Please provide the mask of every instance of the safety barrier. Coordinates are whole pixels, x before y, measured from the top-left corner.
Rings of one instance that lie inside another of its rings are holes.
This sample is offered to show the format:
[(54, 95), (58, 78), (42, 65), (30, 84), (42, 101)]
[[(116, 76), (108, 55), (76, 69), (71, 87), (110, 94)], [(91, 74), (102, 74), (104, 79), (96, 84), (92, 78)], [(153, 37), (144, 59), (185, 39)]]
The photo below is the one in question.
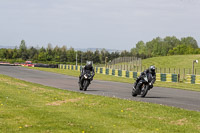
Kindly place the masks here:
[(186, 83), (196, 84), (200, 84), (200, 75), (195, 75), (187, 74), (186, 77)]
[[(131, 78), (135, 79), (141, 74), (140, 72), (136, 72), (124, 70), (112, 69), (108, 69), (104, 67), (95, 67), (94, 69), (96, 73), (108, 75), (111, 75), (121, 77)], [(177, 74), (172, 74), (160, 73), (156, 73), (156, 81), (171, 82), (179, 82), (179, 75)], [(75, 70), (81, 71), (82, 66), (70, 65), (60, 64), (58, 68), (62, 69)], [(197, 80), (193, 80), (195, 75), (194, 76), (190, 76), (191, 78), (192, 79), (187, 79), (191, 81), (191, 83), (200, 83), (200, 75), (199, 75), (194, 79), (198, 79)]]
[[(110, 69), (100, 68), (96, 67), (95, 69), (96, 71), (94, 72), (108, 75), (110, 75), (122, 77), (132, 78), (136, 79), (141, 73), (139, 72), (135, 72), (123, 70), (114, 69)], [(178, 82), (178, 78), (179, 80), (178, 74), (169, 74), (157, 73), (156, 75), (156, 79), (157, 81), (172, 82)]]
[(170, 82), (178, 82), (179, 80), (179, 75), (178, 74), (174, 74), (162, 73), (158, 73), (156, 75), (157, 77), (157, 81), (161, 81)]

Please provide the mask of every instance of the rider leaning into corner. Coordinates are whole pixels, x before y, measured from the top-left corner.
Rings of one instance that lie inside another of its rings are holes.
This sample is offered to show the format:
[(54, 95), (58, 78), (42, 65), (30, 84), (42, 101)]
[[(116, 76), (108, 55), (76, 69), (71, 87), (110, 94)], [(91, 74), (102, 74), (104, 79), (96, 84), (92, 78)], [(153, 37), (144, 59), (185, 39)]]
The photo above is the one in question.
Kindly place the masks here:
[(153, 88), (153, 85), (156, 80), (155, 66), (151, 66), (143, 72), (141, 74), (136, 80), (136, 81), (133, 86), (134, 88), (135, 89), (139, 81), (141, 80), (142, 76), (146, 75), (147, 73), (151, 73), (153, 78), (153, 79), (150, 84), (150, 88)]
[(91, 77), (92, 76), (90, 80), (92, 81), (95, 74), (94, 69), (92, 65), (92, 61), (87, 61), (85, 66), (83, 68), (79, 77), (79, 85), (81, 83), (82, 86), (83, 77), (85, 73), (91, 73)]

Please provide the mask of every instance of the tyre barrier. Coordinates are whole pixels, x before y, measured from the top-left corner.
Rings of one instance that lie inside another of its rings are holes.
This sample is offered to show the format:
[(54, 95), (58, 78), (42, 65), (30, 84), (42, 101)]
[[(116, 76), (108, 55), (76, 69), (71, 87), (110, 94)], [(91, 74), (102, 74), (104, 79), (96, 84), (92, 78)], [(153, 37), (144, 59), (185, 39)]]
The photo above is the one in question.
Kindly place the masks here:
[(33, 65), (35, 66), (33, 67), (39, 67), (52, 68), (58, 68), (58, 65), (48, 64), (44, 64), (38, 63)]
[(196, 75), (188, 74), (186, 76), (186, 83), (195, 84), (200, 84), (200, 75)]
[[(141, 72), (136, 72), (124, 70), (113, 69), (109, 69), (104, 67), (96, 67), (94, 68), (95, 72), (96, 73), (108, 75), (111, 75), (121, 77), (131, 78), (136, 79), (139, 75), (140, 77)], [(159, 73), (156, 73), (156, 81), (171, 82), (179, 82), (179, 75), (177, 74), (160, 73)], [(63, 69), (74, 70), (81, 71), (82, 66), (70, 65), (60, 64), (58, 67), (59, 69)], [(194, 81), (194, 77), (194, 76), (189, 76), (192, 77), (193, 77), (193, 78), (191, 78), (191, 84), (192, 83), (196, 83), (198, 82), (192, 82), (193, 81)], [(200, 77), (199, 75), (199, 81), (198, 81), (200, 84)], [(196, 80), (196, 77), (195, 78)]]

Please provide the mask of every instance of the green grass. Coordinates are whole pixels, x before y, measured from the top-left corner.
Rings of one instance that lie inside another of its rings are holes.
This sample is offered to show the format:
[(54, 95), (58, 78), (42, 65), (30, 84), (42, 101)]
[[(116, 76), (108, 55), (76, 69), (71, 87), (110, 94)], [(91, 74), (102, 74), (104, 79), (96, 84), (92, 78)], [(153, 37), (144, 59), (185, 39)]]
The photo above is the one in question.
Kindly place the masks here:
[(89, 95), (82, 93), (72, 92), (23, 81), (6, 76), (0, 74), (0, 132), (4, 133), (15, 132), (26, 133), (45, 132), (45, 133), (49, 132), (56, 133), (62, 132), (89, 133), (87, 132), (96, 133), (106, 133), (110, 132), (117, 133), (123, 133), (121, 132), (130, 133), (141, 132), (145, 133), (162, 132), (162, 133), (177, 132), (197, 133), (200, 132), (200, 112), (190, 111), (182, 109), (171, 107), (155, 104), (132, 101), (93, 95)]
[[(156, 81), (154, 85), (155, 86), (159, 87), (174, 88), (187, 90), (200, 91), (200, 85), (196, 84), (177, 83), (167, 82), (162, 82)], [(135, 81), (134, 79), (130, 78), (126, 78), (114, 76), (101, 74), (96, 73), (94, 79), (97, 80), (113, 81), (115, 82), (132, 83), (136, 82)], [(51, 72), (63, 74), (71, 76), (74, 76), (78, 78), (78, 77), (80, 73), (79, 71), (63, 69), (47, 68), (43, 68), (35, 67), (33, 68), (29, 67), (30, 69), (34, 69), (38, 70)]]
[[(173, 73), (180, 74), (180, 80), (183, 81), (187, 77), (184, 75), (189, 74), (193, 74), (192, 69), (192, 65), (194, 60), (199, 60), (200, 62), (200, 55), (173, 55), (175, 56), (170, 56), (156, 57), (143, 60), (142, 63), (145, 66), (155, 65), (157, 68), (157, 72), (162, 73)], [(194, 74), (199, 75), (200, 75), (200, 63), (196, 64), (195, 62), (194, 67)]]
[[(195, 68), (196, 68), (200, 69), (200, 55), (174, 55), (172, 56), (165, 56), (155, 57), (144, 59), (142, 61), (142, 66), (147, 68), (152, 65), (154, 65), (158, 68), (179, 68), (183, 69), (184, 68), (188, 69), (192, 69), (192, 62), (195, 60), (199, 60), (199, 63), (197, 64), (195, 64)], [(124, 69), (124, 66), (122, 65), (126, 64), (126, 65), (130, 63), (118, 63), (120, 64), (115, 64), (121, 66), (121, 64)], [(140, 70), (140, 66), (138, 69)]]
[[(192, 64), (193, 60), (198, 60), (200, 61), (200, 55), (175, 55), (173, 56), (169, 56), (155, 57), (142, 60), (142, 65), (147, 66), (154, 65), (159, 68), (185, 68), (189, 69), (188, 68), (192, 69)], [(199, 64), (195, 64), (195, 68), (196, 68), (200, 69), (200, 63)]]
[[(193, 74), (192, 71), (192, 65), (194, 60), (199, 60), (200, 62), (200, 55), (173, 55), (175, 56), (171, 56), (155, 57), (142, 60), (142, 65), (148, 67), (146, 66), (155, 65), (157, 69), (157, 72), (162, 73), (173, 73), (180, 74), (180, 80), (182, 81), (187, 77), (184, 75), (189, 74)], [(196, 64), (195, 62), (194, 67), (194, 74), (200, 75), (200, 63)]]

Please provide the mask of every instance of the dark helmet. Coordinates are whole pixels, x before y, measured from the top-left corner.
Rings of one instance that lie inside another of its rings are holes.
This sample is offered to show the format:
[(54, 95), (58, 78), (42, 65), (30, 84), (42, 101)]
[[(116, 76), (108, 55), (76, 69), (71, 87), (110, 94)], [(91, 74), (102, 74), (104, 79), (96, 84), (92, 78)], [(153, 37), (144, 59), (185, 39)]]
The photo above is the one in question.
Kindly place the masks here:
[(150, 66), (149, 69), (150, 74), (151, 73), (155, 73), (155, 66)]
[(91, 67), (92, 67), (92, 61), (87, 61), (86, 64), (86, 66)]

